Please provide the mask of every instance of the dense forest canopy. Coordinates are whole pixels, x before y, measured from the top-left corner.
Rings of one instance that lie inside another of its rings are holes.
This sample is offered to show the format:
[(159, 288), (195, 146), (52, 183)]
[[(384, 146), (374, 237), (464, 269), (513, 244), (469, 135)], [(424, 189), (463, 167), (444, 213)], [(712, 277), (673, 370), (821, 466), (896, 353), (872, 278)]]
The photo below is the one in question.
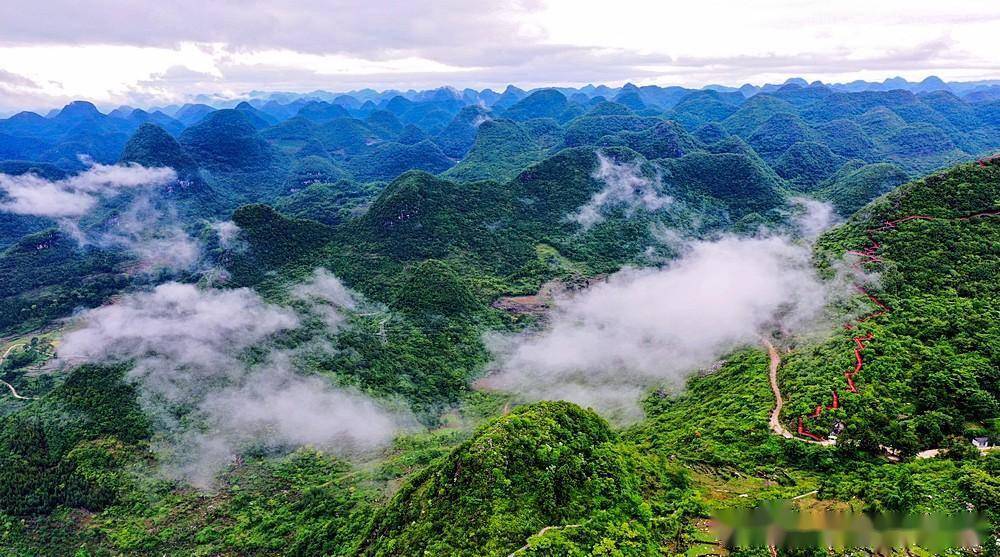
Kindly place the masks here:
[[(256, 96), (235, 102), (103, 111), (80, 100), (46, 116), (24, 112), (0, 121), (0, 545), (4, 555), (700, 555), (719, 551), (706, 523), (716, 511), (791, 499), (799, 510), (982, 513), (996, 524), (1000, 506), (1000, 352), (1000, 132), (1000, 91), (994, 86), (929, 81), (844, 86), (791, 80), (785, 84), (735, 89), (643, 86), (401, 92)], [(762, 547), (734, 549), (733, 554), (768, 554)]]

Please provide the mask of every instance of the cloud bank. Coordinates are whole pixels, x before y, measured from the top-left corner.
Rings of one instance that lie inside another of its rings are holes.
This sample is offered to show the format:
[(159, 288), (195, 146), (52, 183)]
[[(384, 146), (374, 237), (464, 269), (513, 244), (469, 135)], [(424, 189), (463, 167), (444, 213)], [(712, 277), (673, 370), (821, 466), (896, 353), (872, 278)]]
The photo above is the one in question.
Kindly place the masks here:
[(673, 202), (673, 198), (659, 194), (660, 185), (659, 180), (651, 180), (643, 175), (638, 163), (618, 163), (598, 152), (599, 165), (592, 177), (605, 183), (605, 187), (593, 195), (590, 200), (573, 214), (569, 218), (578, 223), (586, 230), (604, 220), (606, 211), (613, 209), (622, 209), (628, 217), (640, 209), (654, 211), (662, 208)]
[(140, 105), (186, 102), (202, 94), (230, 97), (254, 90), (288, 91), (431, 88), (447, 84), (458, 87), (549, 86), (593, 83), (703, 86), (708, 84), (779, 83), (791, 76), (845, 82), (861, 79), (880, 80), (898, 75), (918, 81), (933, 73), (951, 80), (1000, 78), (995, 56), (995, 29), (1000, 13), (994, 2), (919, 3), (891, 0), (877, 3), (849, 0), (829, 5), (791, 0), (770, 0), (744, 4), (715, 0), (684, 4), (625, 0), (610, 11), (604, 3), (561, 0), (484, 1), (282, 0), (248, 5), (238, 1), (202, 2), (179, 0), (150, 10), (143, 3), (48, 1), (0, 3), (0, 112), (51, 107), (82, 96), (102, 103)]
[[(165, 283), (148, 292), (128, 295), (114, 304), (87, 311), (81, 317), (82, 327), (65, 335), (57, 354), (65, 364), (132, 362), (129, 379), (140, 385), (144, 407), (159, 422), (166, 471), (201, 487), (210, 485), (218, 472), (249, 447), (281, 449), (310, 445), (344, 455), (377, 447), (389, 441), (408, 418), (355, 391), (334, 386), (325, 378), (298, 374), (295, 351), (266, 348), (272, 338), (299, 327), (302, 318), (291, 309), (268, 303), (250, 289), (223, 290), (201, 289), (189, 284)], [(332, 298), (330, 286), (335, 277), (323, 271), (300, 288), (304, 292), (327, 299)], [(322, 345), (312, 349), (330, 349)]]
[[(152, 168), (134, 164), (105, 165), (85, 160), (90, 166), (80, 173), (60, 180), (48, 180), (33, 174), (14, 175), (0, 174), (0, 211), (55, 219), (63, 231), (71, 236), (80, 244), (126, 250), (139, 259), (137, 270), (148, 272), (191, 269), (201, 258), (201, 245), (184, 230), (170, 205), (156, 202), (155, 189), (178, 180), (176, 172), (169, 168)], [(101, 229), (93, 227), (82, 228), (80, 222), (103, 201), (119, 196), (125, 192), (135, 193), (128, 204)], [(219, 228), (220, 238), (236, 235), (233, 230)]]
[(103, 247), (119, 248), (130, 252), (139, 258), (141, 270), (154, 271), (162, 269), (177, 270), (191, 269), (202, 257), (202, 245), (186, 232), (171, 207), (158, 207), (148, 192), (135, 198), (129, 206), (118, 216), (114, 219), (112, 227), (90, 239), (83, 235), (80, 244), (93, 243)]
[(241, 229), (234, 221), (218, 221), (211, 224), (211, 228), (216, 232), (220, 246), (227, 249), (234, 247), (237, 240), (237, 237)]
[(119, 165), (108, 165), (93, 163), (85, 171), (62, 180), (50, 181), (32, 174), (14, 175), (0, 174), (0, 190), (4, 194), (0, 200), (0, 211), (18, 214), (54, 218), (69, 218), (83, 216), (93, 209), (101, 199), (113, 197), (127, 189), (165, 185), (177, 179), (176, 173), (170, 168), (148, 168), (137, 164)]
[(848, 276), (824, 283), (816, 274), (811, 263), (811, 249), (782, 237), (733, 237), (690, 243), (681, 257), (661, 269), (626, 269), (576, 296), (560, 300), (545, 331), (519, 336), (491, 336), (487, 340), (495, 356), (496, 371), (481, 381), (483, 387), (513, 392), (527, 399), (565, 399), (597, 408), (626, 421), (642, 417), (638, 403), (644, 391), (655, 384), (679, 388), (691, 373), (708, 367), (726, 354), (742, 346), (758, 344), (761, 335), (779, 329), (786, 333), (807, 331), (825, 323), (825, 309), (830, 302), (851, 296)]
[(802, 236), (809, 241), (813, 241), (824, 231), (839, 222), (840, 218), (831, 204), (807, 197), (796, 197), (791, 199), (791, 203), (797, 211), (793, 216), (793, 222)]

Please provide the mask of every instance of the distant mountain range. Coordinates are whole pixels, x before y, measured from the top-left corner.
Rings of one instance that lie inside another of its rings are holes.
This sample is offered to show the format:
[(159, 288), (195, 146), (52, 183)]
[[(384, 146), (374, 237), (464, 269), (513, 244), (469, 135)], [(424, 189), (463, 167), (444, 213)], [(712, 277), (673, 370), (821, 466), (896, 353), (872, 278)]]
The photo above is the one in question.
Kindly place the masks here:
[[(356, 91), (349, 93), (253, 93), (250, 100), (210, 104), (196, 103), (145, 110), (123, 106), (105, 114), (89, 101), (75, 101), (45, 116), (25, 111), (0, 121), (0, 172), (58, 177), (84, 169), (90, 160), (103, 163), (129, 162), (176, 169), (184, 186), (169, 189), (184, 219), (224, 218), (243, 203), (267, 203), (297, 210), (293, 213), (333, 224), (348, 207), (312, 200), (330, 211), (323, 214), (303, 201), (321, 190), (303, 191), (314, 184), (325, 184), (324, 194), (355, 207), (403, 174), (416, 170), (464, 183), (487, 179), (505, 184), (533, 165), (556, 157), (563, 149), (626, 149), (661, 168), (662, 175), (679, 187), (700, 189), (730, 220), (764, 218), (790, 195), (807, 194), (830, 200), (845, 215), (907, 179), (1000, 149), (1000, 85), (987, 82), (949, 83), (931, 77), (916, 84), (893, 78), (882, 83), (820, 84), (797, 79), (762, 87), (692, 89), (650, 86), (551, 88), (528, 91), (509, 85), (503, 92), (441, 88), (425, 91)], [(44, 218), (0, 213), (0, 249), (54, 223)]]
[[(292, 116), (300, 107), (315, 101), (330, 103), (351, 110), (358, 110), (369, 101), (377, 106), (398, 96), (414, 102), (441, 101), (451, 100), (490, 107), (499, 104), (502, 108), (538, 89), (556, 89), (571, 99), (576, 93), (589, 99), (599, 96), (610, 99), (636, 92), (645, 104), (669, 108), (687, 93), (699, 90), (710, 90), (722, 92), (738, 92), (748, 98), (759, 93), (768, 93), (776, 91), (787, 85), (820, 86), (840, 92), (885, 91), (900, 89), (916, 93), (938, 91), (948, 91), (970, 102), (1000, 99), (1000, 80), (953, 81), (947, 82), (936, 76), (930, 76), (920, 81), (909, 81), (901, 77), (888, 78), (881, 82), (858, 80), (846, 83), (826, 83), (817, 80), (811, 82), (799, 77), (790, 78), (779, 84), (755, 85), (748, 83), (738, 87), (710, 84), (700, 88), (649, 85), (639, 86), (629, 83), (619, 87), (592, 84), (580, 87), (548, 87), (524, 89), (508, 84), (501, 93), (490, 89), (458, 89), (448, 86), (425, 90), (409, 90), (390, 89), (379, 91), (369, 88), (344, 92), (317, 90), (308, 93), (253, 90), (238, 98), (204, 94), (194, 95), (187, 104), (155, 105), (145, 106), (143, 112), (154, 114), (158, 112), (190, 124), (210, 109), (235, 108), (243, 102), (281, 119)], [(127, 119), (137, 107), (123, 105), (108, 111), (108, 115)], [(51, 118), (59, 114), (61, 109), (55, 108), (44, 115)]]
[[(757, 88), (604, 87), (407, 92), (257, 93), (238, 101), (203, 98), (183, 106), (109, 111), (82, 100), (44, 116), (26, 111), (0, 122), (0, 335), (4, 340), (0, 406), (0, 507), (4, 544), (14, 555), (703, 555), (720, 549), (702, 530), (712, 510), (790, 498), (804, 509), (1000, 513), (1000, 452), (981, 453), (970, 443), (1000, 441), (1000, 257), (1000, 121), (998, 84), (950, 84), (933, 79), (827, 86), (798, 80)], [(569, 389), (544, 398), (576, 398), (577, 387), (641, 405), (644, 417), (622, 429), (616, 414), (477, 388), (503, 366), (507, 343), (530, 342), (579, 319), (597, 334), (567, 334), (565, 344), (532, 345), (543, 360), (560, 352), (598, 356), (597, 337), (622, 340), (641, 357), (607, 358), (607, 371), (573, 360), (556, 379)], [(397, 439), (356, 463), (297, 434), (351, 422), (342, 400), (312, 397), (334, 387), (403, 413)], [(787, 263), (759, 273), (691, 260), (700, 248), (752, 241), (773, 246)], [(48, 362), (58, 335), (103, 336), (129, 348), (105, 365)], [(194, 473), (219, 480), (211, 493), (191, 488), (187, 476), (174, 476), (173, 456), (199, 452), (232, 423), (237, 429), (218, 458), (198, 459)], [(172, 401), (150, 386), (169, 385), (190, 367), (195, 388)], [(254, 321), (299, 322), (241, 346)], [(828, 327), (797, 316), (801, 297), (828, 309)], [(257, 385), (226, 408), (224, 422), (205, 421), (217, 402)], [(701, 356), (699, 336), (728, 337), (715, 357)], [(770, 355), (755, 347), (760, 334), (774, 333), (783, 350)], [(846, 220), (807, 247), (805, 240), (836, 215)], [(832, 298), (790, 284), (821, 278)], [(587, 295), (632, 284), (647, 285), (607, 299)], [(308, 378), (300, 392), (270, 377)], [(152, 292), (171, 295), (136, 314)], [(172, 359), (167, 376), (142, 374)], [(83, 314), (82, 322), (69, 333), (65, 318)], [(273, 428), (302, 406), (310, 413)], [(690, 279), (642, 282), (661, 273)]]

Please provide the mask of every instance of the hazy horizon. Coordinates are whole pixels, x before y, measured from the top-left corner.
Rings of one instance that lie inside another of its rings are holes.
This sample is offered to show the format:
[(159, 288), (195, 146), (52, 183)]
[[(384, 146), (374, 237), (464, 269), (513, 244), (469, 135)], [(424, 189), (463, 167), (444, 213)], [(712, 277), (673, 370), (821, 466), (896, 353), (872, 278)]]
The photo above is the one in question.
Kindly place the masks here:
[[(245, 101), (258, 101), (288, 97), (289, 102), (295, 99), (332, 95), (362, 96), (366, 93), (373, 96), (385, 96), (391, 93), (404, 95), (412, 95), (449, 88), (458, 93), (471, 89), (478, 92), (491, 91), (502, 93), (507, 87), (515, 87), (528, 92), (543, 89), (575, 89), (608, 87), (616, 92), (629, 83), (640, 87), (652, 86), (664, 88), (681, 87), (693, 90), (703, 90), (738, 91), (745, 87), (760, 89), (767, 87), (779, 87), (802, 79), (811, 85), (818, 83), (833, 87), (845, 87), (864, 84), (872, 86), (859, 90), (876, 90), (872, 87), (902, 79), (912, 86), (940, 76), (931, 74), (919, 78), (907, 79), (897, 75), (880, 79), (864, 80), (860, 79), (849, 82), (825, 82), (821, 80), (807, 80), (800, 76), (790, 76), (783, 80), (763, 83), (709, 83), (698, 86), (687, 86), (671, 83), (656, 83), (640, 84), (627, 80), (620, 83), (596, 82), (577, 84), (555, 84), (530, 87), (515, 83), (509, 83), (498, 86), (461, 87), (445, 84), (423, 88), (375, 88), (365, 87), (348, 90), (316, 89), (298, 91), (292, 90), (253, 90), (236, 93), (229, 96), (214, 95), (210, 93), (194, 93), (183, 99), (171, 103), (149, 100), (145, 102), (125, 103), (103, 102), (84, 97), (69, 99), (64, 102), (33, 107), (29, 106), (5, 108), (0, 106), (0, 118), (5, 118), (23, 111), (35, 112), (44, 115), (49, 112), (60, 109), (71, 103), (80, 101), (92, 103), (102, 112), (106, 114), (123, 107), (148, 110), (171, 106), (178, 107), (187, 104), (207, 104), (216, 108), (224, 108)], [(944, 81), (947, 85), (973, 87), (1000, 86), (1000, 79), (985, 79), (981, 80)]]
[(284, 1), (262, 4), (228, 1), (206, 5), (185, 0), (154, 8), (106, 0), (85, 4), (58, 0), (41, 2), (12, 1), (0, 7), (0, 112), (58, 106), (74, 99), (88, 99), (103, 106), (176, 104), (200, 93), (234, 97), (253, 90), (288, 91), (379, 89), (429, 89), (443, 84), (480, 89), (514, 83), (520, 87), (577, 86), (593, 82), (697, 86), (776, 83), (791, 75), (824, 82), (879, 81), (899, 75), (913, 82), (934, 74), (949, 82), (1000, 79), (1000, 65), (993, 55), (1000, 5), (972, 0), (947, 4), (895, 0), (874, 4), (854, 0), (830, 6), (780, 0), (740, 5), (713, 0), (681, 5), (624, 0), (611, 7), (603, 3), (556, 0), (490, 1), (477, 3), (416, 1), (402, 6), (380, 0)]

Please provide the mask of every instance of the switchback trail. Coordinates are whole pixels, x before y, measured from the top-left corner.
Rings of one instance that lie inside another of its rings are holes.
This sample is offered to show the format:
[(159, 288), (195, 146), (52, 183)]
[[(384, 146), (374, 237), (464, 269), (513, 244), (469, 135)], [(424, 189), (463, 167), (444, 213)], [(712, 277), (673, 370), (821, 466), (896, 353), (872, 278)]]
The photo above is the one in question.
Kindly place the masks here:
[[(882, 246), (875, 237), (875, 233), (896, 230), (903, 222), (944, 220), (959, 221), (968, 221), (979, 218), (1000, 216), (1000, 210), (992, 209), (972, 213), (959, 217), (943, 218), (919, 214), (909, 215), (896, 219), (884, 221), (880, 226), (868, 229), (866, 233), (869, 243), (863, 249), (846, 252), (860, 257), (854, 265), (859, 271), (864, 263), (883, 263), (878, 253)], [(865, 362), (862, 354), (868, 344), (875, 336), (869, 331), (866, 335), (853, 336), (855, 365), (844, 372), (847, 390), (852, 393), (858, 393), (854, 378), (862, 371)], [(835, 389), (832, 393), (832, 404), (827, 406), (819, 404), (811, 415), (798, 417), (798, 440), (823, 444), (834, 444), (824, 436), (815, 434), (806, 429), (804, 420), (808, 418), (817, 418), (826, 410), (837, 409), (841, 405), (838, 394)], [(772, 388), (778, 401), (775, 410), (772, 414), (772, 430), (783, 436), (788, 432), (780, 423), (781, 396), (776, 384), (775, 358), (778, 354), (768, 342), (769, 351), (772, 355)], [(862, 284), (854, 284), (855, 288), (869, 299), (879, 309), (859, 319), (858, 324), (878, 318), (891, 312), (892, 308), (873, 295)], [(851, 331), (856, 328), (855, 324), (845, 323), (844, 328)], [(781, 431), (774, 428), (776, 420)]]

